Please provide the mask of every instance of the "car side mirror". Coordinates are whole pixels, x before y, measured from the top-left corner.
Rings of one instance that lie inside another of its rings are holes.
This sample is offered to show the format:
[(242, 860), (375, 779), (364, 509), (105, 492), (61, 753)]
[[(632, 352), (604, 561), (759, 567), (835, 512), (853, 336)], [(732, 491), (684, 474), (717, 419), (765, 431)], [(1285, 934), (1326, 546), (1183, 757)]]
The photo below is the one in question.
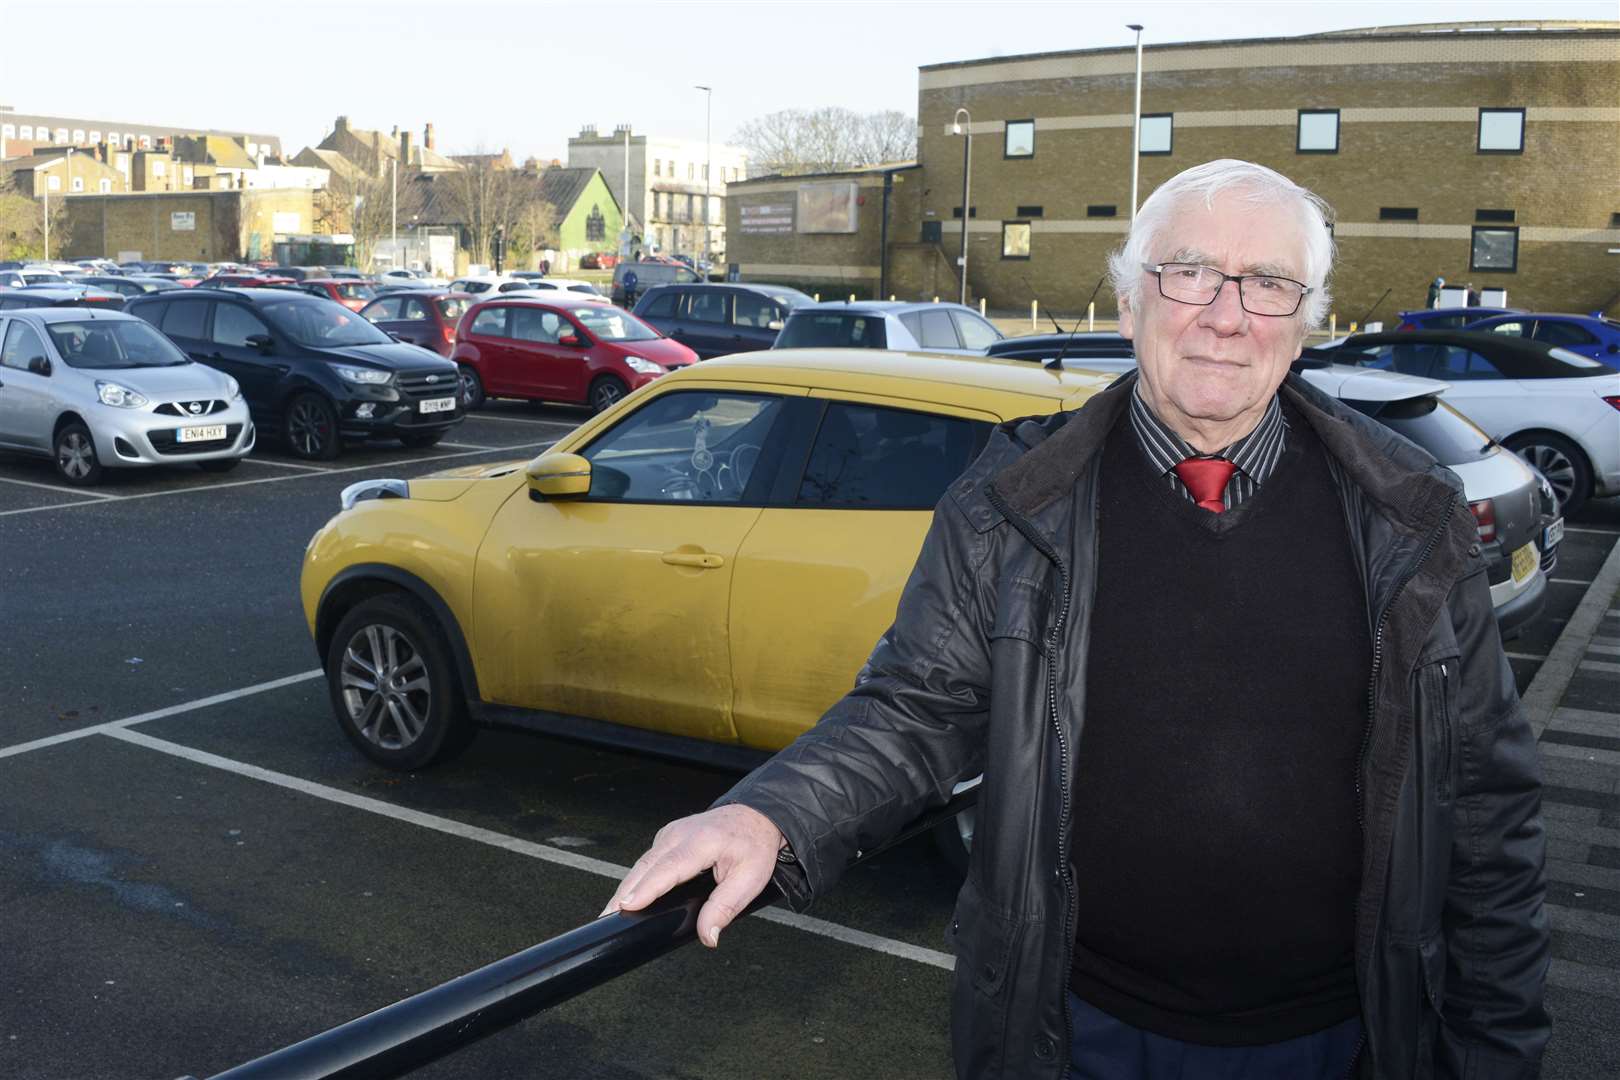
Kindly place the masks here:
[(32, 373), (43, 376), (50, 376), (52, 372), (52, 366), (49, 360), (43, 356), (35, 356), (30, 359), (27, 364), (27, 370)]
[(556, 452), (544, 454), (529, 463), (526, 469), (530, 500), (538, 501), (579, 498), (589, 494), (591, 479), (591, 463), (580, 455)]
[(785, 324), (783, 320), (777, 319), (773, 319), (766, 324), (766, 328), (773, 331), (781, 331), (784, 327)]
[(273, 340), (269, 334), (256, 333), (249, 335), (244, 339), (247, 344), (256, 348), (262, 353), (268, 353), (273, 344)]
[(582, 342), (578, 335), (570, 333), (559, 336), (558, 341), (559, 345), (579, 347)]

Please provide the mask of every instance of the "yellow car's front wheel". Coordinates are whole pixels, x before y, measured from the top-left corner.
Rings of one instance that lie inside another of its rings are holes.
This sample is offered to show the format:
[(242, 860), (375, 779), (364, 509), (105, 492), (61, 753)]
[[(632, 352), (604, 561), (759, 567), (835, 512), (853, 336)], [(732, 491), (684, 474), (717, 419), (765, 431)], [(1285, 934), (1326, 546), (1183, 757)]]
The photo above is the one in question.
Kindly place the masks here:
[(344, 615), (333, 635), (325, 663), (329, 692), (340, 727), (363, 754), (385, 767), (400, 770), (419, 769), (454, 756), (464, 749), (476, 732), (467, 714), (441, 630), (424, 606), (405, 594), (386, 594), (365, 599)]

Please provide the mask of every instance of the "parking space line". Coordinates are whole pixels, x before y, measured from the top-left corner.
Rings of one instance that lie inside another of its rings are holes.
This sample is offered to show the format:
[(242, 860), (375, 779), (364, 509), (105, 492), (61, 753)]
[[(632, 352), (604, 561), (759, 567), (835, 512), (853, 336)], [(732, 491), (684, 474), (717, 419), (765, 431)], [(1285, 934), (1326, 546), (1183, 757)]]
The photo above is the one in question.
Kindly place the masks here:
[[(110, 501), (126, 501), (188, 494), (201, 491), (214, 491), (231, 488), (310, 478), (317, 475), (331, 475), (387, 468), (408, 467), (427, 462), (455, 459), (493, 452), (489, 450), (472, 450), (446, 454), (431, 455), (404, 461), (394, 461), (327, 469), (290, 475), (272, 476), (254, 480), (235, 481), (119, 496), (103, 496)], [(70, 503), (57, 506), (31, 507), (0, 511), (0, 516), (67, 509), (85, 505), (99, 505), (94, 503)], [(494, 449), (503, 451), (551, 446), (555, 439)]]
[(567, 428), (571, 430), (580, 424), (569, 422), (537, 419), (533, 420), (516, 417), (496, 416), (477, 413), (472, 413), (467, 416), (467, 420), (486, 420), (500, 422), (517, 423), (532, 426), (550, 426)]
[[(131, 744), (327, 801), (608, 879), (617, 883), (628, 871), (628, 867), (379, 800), (235, 760), (114, 725), (105, 725), (102, 734)], [(952, 955), (772, 907), (758, 913), (765, 920), (858, 947), (949, 971), (955, 969)]]
[(1540, 662), (1546, 659), (1545, 655), (1526, 654), (1509, 651), (1505, 651), (1504, 655), (1511, 659)]
[(322, 472), (331, 471), (324, 467), (290, 462), (277, 461), (250, 457), (242, 459), (246, 462), (265, 466)]
[(31, 481), (27, 481), (4, 477), (0, 477), (0, 482), (3, 482), (47, 490), (63, 494), (92, 497), (107, 500), (115, 500), (121, 498), (121, 496), (84, 489), (73, 488)]
[(117, 720), (75, 729), (8, 747), (0, 747), (0, 759), (14, 756), (92, 735), (125, 729), (134, 725), (204, 708), (307, 681), (323, 676), (322, 669), (317, 668), (231, 691), (220, 693)]
[(503, 447), (477, 446), (478, 445), (450, 442), (442, 442), (438, 444), (445, 447), (478, 450), (495, 450), (506, 449)]
[(1592, 584), (1590, 579), (1547, 578), (1549, 584), (1578, 585), (1584, 586)]
[(1565, 533), (1573, 533), (1599, 535), (1620, 535), (1620, 529), (1612, 529), (1570, 526), (1565, 525)]

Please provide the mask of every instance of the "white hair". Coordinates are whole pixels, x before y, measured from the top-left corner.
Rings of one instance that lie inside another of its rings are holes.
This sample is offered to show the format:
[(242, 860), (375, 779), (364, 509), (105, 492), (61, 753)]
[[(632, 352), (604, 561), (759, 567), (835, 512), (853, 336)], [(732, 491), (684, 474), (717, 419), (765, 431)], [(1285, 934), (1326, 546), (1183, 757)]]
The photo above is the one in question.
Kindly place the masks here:
[(1322, 325), (1332, 300), (1326, 283), (1334, 260), (1334, 240), (1329, 226), (1333, 211), (1322, 198), (1272, 169), (1254, 163), (1233, 159), (1220, 159), (1189, 168), (1159, 186), (1142, 205), (1123, 244), (1109, 257), (1108, 270), (1119, 303), (1136, 310), (1143, 279), (1142, 264), (1158, 261), (1149, 254), (1182, 203), (1198, 195), (1211, 210), (1217, 196), (1229, 192), (1250, 206), (1281, 204), (1292, 208), (1299, 217), (1305, 254), (1304, 279), (1311, 289), (1300, 311), (1307, 331)]

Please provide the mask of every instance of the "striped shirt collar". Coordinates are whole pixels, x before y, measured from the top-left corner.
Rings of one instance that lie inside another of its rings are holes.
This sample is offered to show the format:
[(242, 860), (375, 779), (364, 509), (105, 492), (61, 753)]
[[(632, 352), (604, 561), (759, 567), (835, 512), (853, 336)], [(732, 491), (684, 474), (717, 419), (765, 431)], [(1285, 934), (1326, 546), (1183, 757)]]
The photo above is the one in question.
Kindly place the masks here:
[[(1229, 460), (1256, 486), (1263, 485), (1270, 477), (1283, 452), (1287, 428), (1278, 396), (1274, 394), (1263, 416), (1254, 430), (1212, 456)], [(1155, 414), (1143, 399), (1138, 385), (1132, 393), (1130, 417), (1142, 448), (1153, 468), (1161, 475), (1173, 475), (1174, 466), (1187, 458), (1201, 456)]]

